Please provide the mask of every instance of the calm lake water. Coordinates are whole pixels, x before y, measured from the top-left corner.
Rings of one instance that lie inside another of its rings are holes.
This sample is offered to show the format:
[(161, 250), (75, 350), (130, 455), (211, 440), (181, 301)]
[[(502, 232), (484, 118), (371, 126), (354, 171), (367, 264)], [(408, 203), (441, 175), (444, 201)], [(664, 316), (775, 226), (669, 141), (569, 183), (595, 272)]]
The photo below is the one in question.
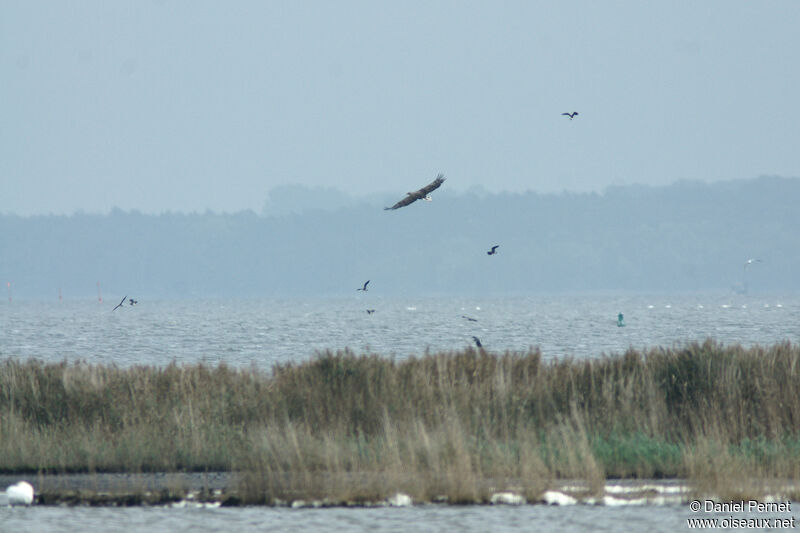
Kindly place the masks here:
[(0, 530), (11, 532), (34, 531), (44, 533), (87, 531), (118, 532), (166, 532), (233, 531), (239, 533), (269, 531), (319, 533), (348, 531), (401, 532), (407, 531), (485, 533), (504, 533), (514, 531), (602, 532), (611, 531), (646, 531), (654, 533), (690, 530), (688, 520), (697, 518), (718, 519), (717, 531), (749, 529), (742, 527), (725, 527), (725, 519), (794, 519), (796, 524), (800, 524), (799, 504), (794, 503), (791, 512), (777, 513), (735, 512), (731, 513), (691, 512), (689, 505), (635, 506), (612, 507), (608, 506), (576, 505), (563, 507), (539, 505), (505, 506), (451, 506), (429, 505), (400, 508), (347, 509), (229, 508), (77, 508), (56, 507), (0, 508)]
[[(580, 358), (623, 352), (628, 348), (669, 347), (710, 337), (726, 344), (765, 345), (786, 341), (800, 343), (800, 295), (741, 295), (725, 294), (659, 295), (604, 294), (534, 297), (454, 298), (450, 297), (384, 298), (368, 293), (346, 298), (188, 301), (146, 301), (111, 312), (116, 302), (74, 301), (36, 302), (17, 301), (0, 303), (0, 358), (82, 361), (117, 365), (207, 362), (269, 369), (273, 364), (311, 359), (317, 350), (349, 348), (358, 353), (368, 351), (399, 359), (432, 351), (461, 349), (470, 345), (475, 334), (489, 351), (524, 350), (538, 345), (546, 359), (568, 355)], [(687, 519), (735, 516), (691, 512), (686, 502), (660, 505), (484, 506), (459, 507), (439, 505), (367, 509), (207, 508), (71, 508), (58, 507), (0, 508), (0, 532), (36, 531), (49, 532), (87, 530), (128, 532), (139, 531), (428, 531), (504, 532), (509, 531), (687, 531)], [(617, 313), (624, 313), (625, 327), (617, 327)], [(771, 517), (744, 513), (735, 517)], [(798, 516), (796, 510), (778, 517)]]
[[(70, 301), (38, 302), (13, 301), (0, 303), (0, 357), (39, 358), (48, 361), (74, 360), (117, 365), (209, 362), (268, 368), (274, 363), (306, 360), (318, 350), (350, 348), (356, 352), (370, 351), (389, 357), (402, 358), (430, 351), (457, 350), (471, 345), (476, 335), (488, 351), (524, 350), (538, 345), (546, 359), (568, 355), (580, 358), (623, 352), (629, 347), (669, 346), (710, 337), (725, 343), (760, 344), (800, 340), (800, 295), (586, 295), (465, 299), (448, 297), (380, 298), (369, 293), (348, 298), (272, 300), (140, 301), (136, 307), (126, 306), (111, 312), (116, 302)], [(617, 313), (624, 313), (625, 327), (617, 327)]]

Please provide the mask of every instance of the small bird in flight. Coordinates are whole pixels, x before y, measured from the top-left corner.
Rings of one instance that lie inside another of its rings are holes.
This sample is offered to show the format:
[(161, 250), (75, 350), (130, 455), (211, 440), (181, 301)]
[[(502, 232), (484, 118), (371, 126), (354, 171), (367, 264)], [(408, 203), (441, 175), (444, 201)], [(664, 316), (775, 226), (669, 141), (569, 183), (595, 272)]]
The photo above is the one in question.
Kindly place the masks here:
[(751, 258), (747, 260), (744, 265), (744, 269), (746, 270), (748, 266), (754, 263), (759, 263), (763, 262), (759, 259), (755, 258)]
[(477, 348), (481, 348), (483, 347), (481, 342), (479, 338), (476, 336), (472, 336), (472, 340), (473, 339), (475, 343)]
[(477, 322), (478, 320), (474, 318), (464, 315), (462, 315), (460, 316), (468, 321), (473, 322)]
[(487, 255), (494, 255), (497, 253), (496, 251), (499, 246), (500, 245), (496, 245), (492, 246), (490, 251), (487, 251)]
[(375, 311), (375, 309), (368, 309), (366, 310), (367, 314), (373, 314)]
[(132, 299), (134, 298), (130, 298), (128, 299), (130, 306), (134, 306), (138, 304), (138, 300)]
[(119, 304), (116, 305), (115, 308), (112, 309), (112, 312), (116, 310), (118, 308), (122, 307), (125, 302), (127, 298), (127, 294), (125, 297), (123, 297)]
[(357, 289), (357, 291), (364, 291), (366, 292), (368, 290), (367, 287), (370, 282), (370, 280), (367, 280), (363, 285), (363, 287)]
[(575, 111), (571, 113), (562, 113), (562, 116), (568, 116), (571, 121), (576, 115), (577, 117), (579, 113), (576, 111)]
[(422, 200), (431, 201), (429, 194), (440, 186), (445, 180), (443, 174), (439, 174), (435, 180), (426, 186), (414, 192), (408, 192), (406, 197), (402, 199), (390, 207), (385, 207), (384, 210), (394, 210), (409, 205), (417, 200)]

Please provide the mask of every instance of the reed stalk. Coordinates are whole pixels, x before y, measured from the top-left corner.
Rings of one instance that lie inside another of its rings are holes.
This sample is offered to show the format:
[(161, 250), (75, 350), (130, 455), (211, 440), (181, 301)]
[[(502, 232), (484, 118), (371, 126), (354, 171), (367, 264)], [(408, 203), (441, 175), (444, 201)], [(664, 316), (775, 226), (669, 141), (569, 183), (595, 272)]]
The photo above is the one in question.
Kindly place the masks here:
[(243, 501), (258, 502), (303, 498), (337, 498), (355, 501), (382, 498), (401, 490), (420, 500), (485, 501), (493, 490), (515, 489), (533, 498), (556, 479), (582, 479), (589, 493), (599, 493), (606, 478), (687, 478), (702, 492), (725, 486), (756, 490), (736, 480), (800, 479), (800, 349), (788, 343), (764, 347), (727, 346), (710, 341), (595, 358), (544, 360), (537, 348), (524, 353), (491, 353), (475, 350), (432, 354), (396, 361), (373, 354), (327, 351), (306, 362), (277, 365), (270, 371), (203, 364), (129, 367), (7, 359), (0, 362), (0, 472), (164, 472), (221, 470), (242, 472), (238, 491)]

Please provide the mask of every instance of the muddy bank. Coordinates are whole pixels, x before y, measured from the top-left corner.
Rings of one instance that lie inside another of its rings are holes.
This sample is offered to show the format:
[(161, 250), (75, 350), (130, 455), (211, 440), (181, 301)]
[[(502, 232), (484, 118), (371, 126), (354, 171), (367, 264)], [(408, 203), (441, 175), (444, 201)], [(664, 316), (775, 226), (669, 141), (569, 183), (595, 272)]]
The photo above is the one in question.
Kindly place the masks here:
[[(34, 486), (36, 505), (106, 506), (184, 505), (188, 503), (234, 506), (248, 505), (237, 493), (238, 474), (226, 472), (207, 473), (156, 473), (134, 474), (119, 473), (44, 475), (0, 475), (0, 489), (25, 479)], [(684, 480), (609, 480), (595, 492), (583, 481), (562, 481), (536, 495), (529, 494), (526, 499), (521, 489), (499, 491), (492, 480), (485, 480), (487, 497), (469, 502), (464, 501), (454, 502), (443, 496), (429, 501), (417, 500), (399, 492), (387, 498), (373, 501), (323, 498), (318, 500), (303, 498), (301, 494), (287, 500), (278, 499), (266, 504), (270, 506), (311, 507), (357, 507), (392, 506), (430, 503), (439, 504), (525, 504), (540, 503), (554, 505), (565, 505), (580, 503), (609, 505), (676, 504), (686, 499), (691, 490)]]
[(236, 474), (228, 472), (211, 472), (207, 473), (105, 473), (83, 474), (0, 474), (0, 490), (21, 480), (28, 481), (34, 488), (37, 504), (52, 505), (64, 504), (69, 505), (152, 505), (165, 504), (185, 499), (189, 496), (200, 501), (222, 501), (227, 499), (224, 495), (230, 490), (236, 480)]

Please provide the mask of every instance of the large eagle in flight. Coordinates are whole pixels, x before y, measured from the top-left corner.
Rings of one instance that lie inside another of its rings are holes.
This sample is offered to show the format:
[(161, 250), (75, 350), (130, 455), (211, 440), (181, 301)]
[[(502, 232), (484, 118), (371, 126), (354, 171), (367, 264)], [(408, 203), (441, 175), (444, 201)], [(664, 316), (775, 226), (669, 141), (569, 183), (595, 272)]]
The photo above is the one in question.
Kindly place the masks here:
[(392, 206), (383, 208), (386, 210), (393, 210), (404, 207), (420, 199), (428, 201), (432, 199), (427, 195), (442, 185), (445, 180), (444, 176), (440, 173), (435, 180), (426, 186), (414, 192), (408, 192), (406, 197), (402, 199)]

